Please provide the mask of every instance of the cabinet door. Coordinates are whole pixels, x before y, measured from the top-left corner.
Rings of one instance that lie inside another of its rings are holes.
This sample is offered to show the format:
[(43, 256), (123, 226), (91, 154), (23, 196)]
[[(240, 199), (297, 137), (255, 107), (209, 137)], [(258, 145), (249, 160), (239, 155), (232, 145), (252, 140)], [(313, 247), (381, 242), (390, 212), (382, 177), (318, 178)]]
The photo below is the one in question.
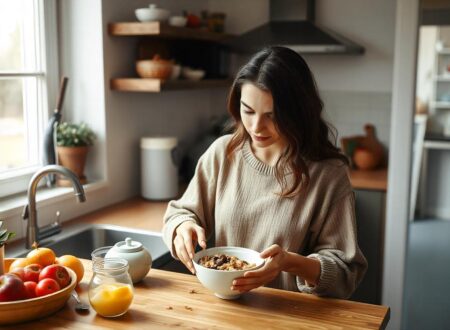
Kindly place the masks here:
[(356, 196), (356, 214), (358, 241), (361, 249), (368, 262), (368, 269), (364, 278), (350, 300), (352, 300), (375, 304), (381, 304), (381, 285), (382, 267), (383, 249), (385, 202), (385, 192), (364, 190), (355, 190)]

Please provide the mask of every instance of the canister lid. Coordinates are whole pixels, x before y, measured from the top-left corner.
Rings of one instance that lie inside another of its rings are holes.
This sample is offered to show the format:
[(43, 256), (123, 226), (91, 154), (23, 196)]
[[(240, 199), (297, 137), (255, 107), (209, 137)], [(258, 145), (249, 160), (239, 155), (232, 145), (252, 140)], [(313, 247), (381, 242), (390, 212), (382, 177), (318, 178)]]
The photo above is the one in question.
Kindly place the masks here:
[(120, 252), (125, 253), (137, 252), (143, 249), (143, 246), (141, 242), (135, 241), (134, 241), (129, 237), (124, 240), (126, 241), (121, 241), (117, 243), (114, 245), (116, 249)]
[(171, 149), (177, 146), (177, 138), (175, 137), (143, 137), (140, 144), (142, 149)]

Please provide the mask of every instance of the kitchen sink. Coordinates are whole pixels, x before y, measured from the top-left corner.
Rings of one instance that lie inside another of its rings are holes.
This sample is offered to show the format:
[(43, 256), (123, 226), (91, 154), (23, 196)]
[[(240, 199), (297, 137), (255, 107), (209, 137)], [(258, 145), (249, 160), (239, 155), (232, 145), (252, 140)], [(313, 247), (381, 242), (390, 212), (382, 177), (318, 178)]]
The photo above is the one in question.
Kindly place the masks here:
[[(97, 248), (105, 246), (110, 246), (129, 237), (134, 240), (141, 242), (150, 253), (152, 257), (153, 261), (152, 267), (167, 270), (181, 272), (187, 272), (186, 268), (178, 261), (174, 260), (171, 256), (169, 251), (162, 239), (162, 234), (149, 231), (132, 229), (125, 227), (110, 225), (84, 225), (68, 228), (64, 228), (60, 233), (40, 242), (40, 246), (51, 248), (57, 256), (69, 254), (86, 259), (91, 259), (91, 252)], [(29, 252), (24, 248), (16, 248), (6, 250), (6, 257), (24, 257)]]

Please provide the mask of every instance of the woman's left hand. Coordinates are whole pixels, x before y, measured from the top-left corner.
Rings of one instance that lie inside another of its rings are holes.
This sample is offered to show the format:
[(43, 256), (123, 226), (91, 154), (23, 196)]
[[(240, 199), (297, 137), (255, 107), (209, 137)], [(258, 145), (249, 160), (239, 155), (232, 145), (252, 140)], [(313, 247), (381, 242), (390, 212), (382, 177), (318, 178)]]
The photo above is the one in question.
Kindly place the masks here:
[(264, 266), (256, 270), (245, 272), (243, 277), (238, 278), (233, 281), (231, 289), (242, 292), (246, 292), (266, 284), (269, 283), (276, 278), (281, 271), (286, 268), (288, 252), (284, 250), (278, 245), (273, 245), (260, 253), (261, 258), (266, 259)]

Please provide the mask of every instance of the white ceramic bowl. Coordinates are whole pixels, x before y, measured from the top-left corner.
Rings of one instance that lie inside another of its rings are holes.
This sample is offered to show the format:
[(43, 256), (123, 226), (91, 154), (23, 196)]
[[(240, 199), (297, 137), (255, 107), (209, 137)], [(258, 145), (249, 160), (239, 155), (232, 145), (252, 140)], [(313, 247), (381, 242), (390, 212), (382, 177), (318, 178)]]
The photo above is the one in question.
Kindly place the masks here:
[(241, 293), (231, 290), (232, 282), (235, 279), (241, 276), (250, 269), (244, 270), (228, 271), (211, 269), (200, 265), (198, 262), (204, 256), (208, 256), (218, 254), (225, 254), (231, 256), (235, 256), (240, 259), (256, 265), (253, 269), (256, 269), (262, 267), (264, 263), (264, 259), (260, 258), (259, 252), (250, 249), (238, 247), (215, 247), (197, 252), (194, 256), (193, 261), (194, 267), (196, 271), (196, 276), (202, 285), (213, 292), (218, 297), (224, 299), (236, 299), (240, 297)]
[(170, 78), (172, 80), (177, 80), (179, 78), (181, 71), (181, 65), (177, 64), (174, 64), (172, 70), (172, 72)]
[(182, 76), (187, 79), (195, 81), (200, 80), (205, 76), (205, 71), (203, 70), (197, 69), (193, 69), (189, 67), (183, 67), (182, 70)]
[(166, 9), (158, 8), (154, 6), (153, 7), (147, 8), (139, 8), (135, 10), (135, 14), (138, 20), (142, 22), (160, 21), (164, 21), (167, 20), (170, 15), (170, 11)]
[(187, 20), (187, 18), (183, 16), (171, 16), (169, 19), (169, 25), (178, 27), (182, 27), (186, 26)]

